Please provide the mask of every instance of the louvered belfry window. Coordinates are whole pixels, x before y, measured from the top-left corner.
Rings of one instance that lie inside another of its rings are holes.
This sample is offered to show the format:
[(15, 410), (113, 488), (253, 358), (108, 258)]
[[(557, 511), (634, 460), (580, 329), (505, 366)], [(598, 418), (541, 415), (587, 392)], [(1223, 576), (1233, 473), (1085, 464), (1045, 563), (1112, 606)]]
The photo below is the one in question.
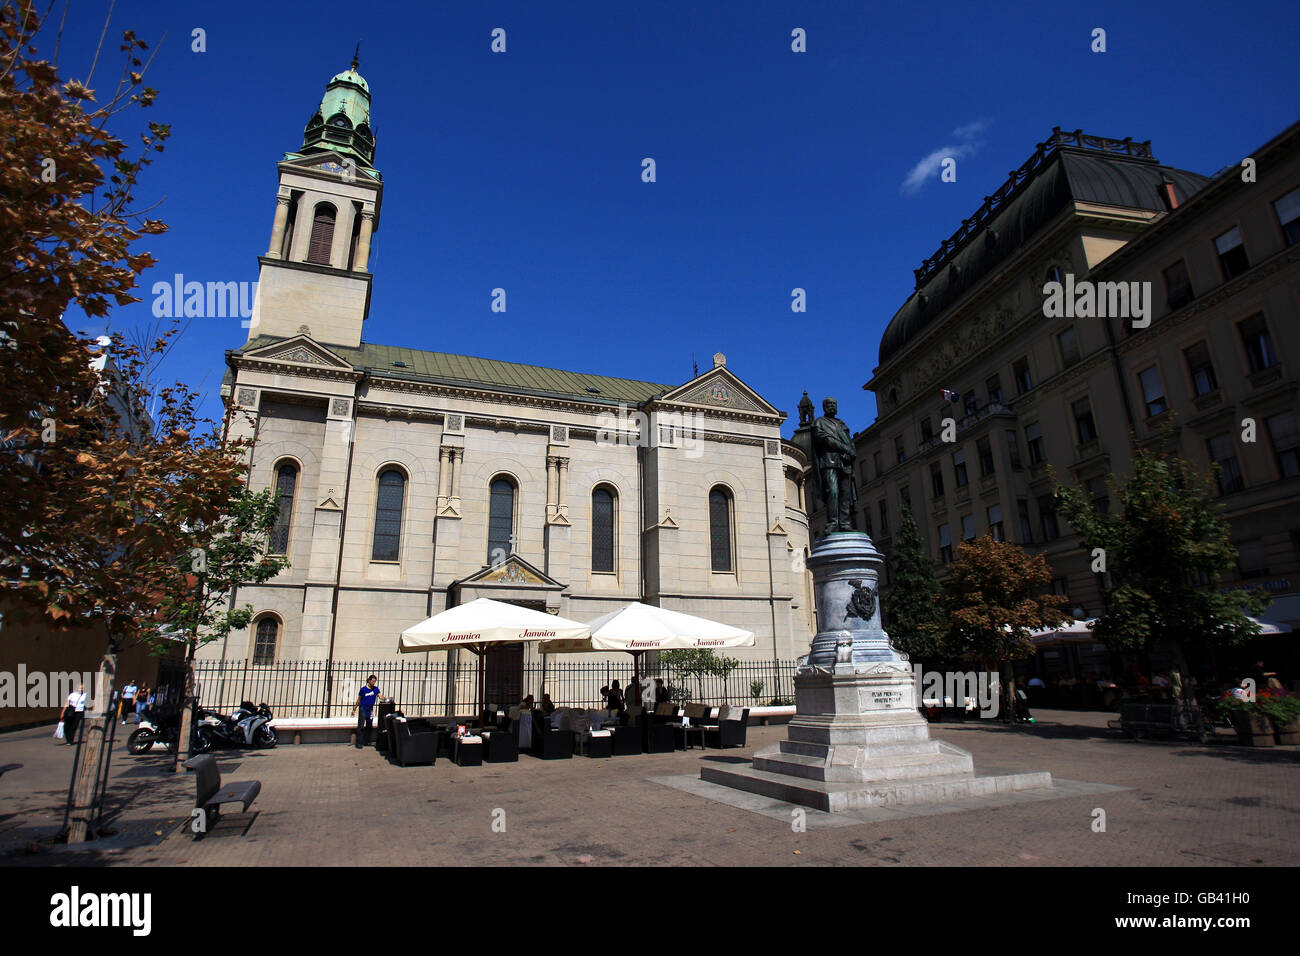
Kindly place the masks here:
[(720, 488), (714, 488), (709, 495), (710, 535), (711, 551), (711, 567), (714, 572), (733, 572), (730, 504), (729, 497), (725, 491)]
[(614, 545), (614, 496), (607, 488), (597, 488), (592, 495), (592, 572), (615, 572)]
[(405, 478), (402, 473), (391, 468), (379, 476), (372, 555), (373, 561), (398, 561), (400, 552), (400, 535), (403, 505)]
[(296, 483), (297, 469), (294, 464), (286, 463), (279, 467), (277, 477), (277, 496), (279, 511), (271, 536), (271, 554), (286, 554), (292, 518), (293, 503)]
[(311, 263), (329, 266), (331, 262), (331, 250), (335, 225), (336, 211), (332, 205), (323, 203), (316, 206), (313, 218), (307, 261)]

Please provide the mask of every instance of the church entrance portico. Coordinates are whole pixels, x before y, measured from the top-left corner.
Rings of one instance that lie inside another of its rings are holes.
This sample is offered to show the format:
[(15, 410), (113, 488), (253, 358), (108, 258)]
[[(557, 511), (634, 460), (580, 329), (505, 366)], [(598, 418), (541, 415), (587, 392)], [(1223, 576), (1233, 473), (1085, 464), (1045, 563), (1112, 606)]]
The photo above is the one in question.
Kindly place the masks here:
[[(553, 579), (512, 552), (500, 564), (486, 567), (463, 580), (453, 582), (449, 588), (449, 606), (458, 606), (482, 598), (503, 602), (558, 615), (566, 585)], [(518, 703), (526, 693), (540, 694), (541, 688), (524, 688), (524, 669), (539, 666), (543, 662), (536, 641), (495, 645), (484, 653), (484, 703), (494, 703), (505, 709)]]

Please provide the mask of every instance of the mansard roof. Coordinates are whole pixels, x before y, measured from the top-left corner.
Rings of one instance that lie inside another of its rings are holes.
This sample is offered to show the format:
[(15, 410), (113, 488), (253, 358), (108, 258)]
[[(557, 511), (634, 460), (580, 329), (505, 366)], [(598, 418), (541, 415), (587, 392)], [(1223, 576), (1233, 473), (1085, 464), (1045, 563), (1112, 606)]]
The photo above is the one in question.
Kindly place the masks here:
[(891, 320), (881, 339), (877, 361), (881, 367), (913, 341), (951, 304), (1012, 256), (1064, 210), (1077, 202), (1158, 212), (1167, 209), (1161, 196), (1162, 183), (1173, 183), (1179, 202), (1184, 202), (1208, 183), (1211, 178), (1160, 164), (1152, 155), (1150, 143), (1085, 135), (1082, 131), (1062, 132), (1058, 127), (1025, 163), (915, 271), (916, 289)]

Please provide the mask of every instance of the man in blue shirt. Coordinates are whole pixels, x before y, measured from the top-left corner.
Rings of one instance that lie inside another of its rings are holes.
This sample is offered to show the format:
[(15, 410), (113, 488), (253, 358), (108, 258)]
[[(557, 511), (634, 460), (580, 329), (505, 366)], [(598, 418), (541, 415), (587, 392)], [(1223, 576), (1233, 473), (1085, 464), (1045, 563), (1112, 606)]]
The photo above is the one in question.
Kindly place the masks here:
[(373, 727), (373, 708), (375, 703), (381, 699), (380, 691), (377, 685), (377, 676), (372, 674), (368, 676), (366, 683), (361, 689), (352, 710), (357, 714), (359, 706), (358, 722), (355, 748), (359, 749), (370, 744), (370, 734)]

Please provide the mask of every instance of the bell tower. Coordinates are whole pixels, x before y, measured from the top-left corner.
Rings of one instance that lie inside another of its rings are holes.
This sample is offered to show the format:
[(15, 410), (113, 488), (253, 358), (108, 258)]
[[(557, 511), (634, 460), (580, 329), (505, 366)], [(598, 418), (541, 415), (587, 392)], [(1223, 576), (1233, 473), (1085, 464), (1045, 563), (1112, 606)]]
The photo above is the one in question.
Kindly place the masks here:
[(375, 139), (370, 116), (371, 98), (368, 83), (359, 73), (355, 54), (349, 69), (331, 78), (321, 103), (306, 125), (300, 151), (287, 153), (278, 164), (279, 187), (269, 246), (260, 259), (259, 281), (249, 325), (249, 339), (262, 336), (289, 337), (303, 331), (322, 343), (350, 346), (360, 345), (362, 324), (368, 315), (372, 277), (369, 266), (372, 238), (378, 228), (383, 179), (374, 165)]

